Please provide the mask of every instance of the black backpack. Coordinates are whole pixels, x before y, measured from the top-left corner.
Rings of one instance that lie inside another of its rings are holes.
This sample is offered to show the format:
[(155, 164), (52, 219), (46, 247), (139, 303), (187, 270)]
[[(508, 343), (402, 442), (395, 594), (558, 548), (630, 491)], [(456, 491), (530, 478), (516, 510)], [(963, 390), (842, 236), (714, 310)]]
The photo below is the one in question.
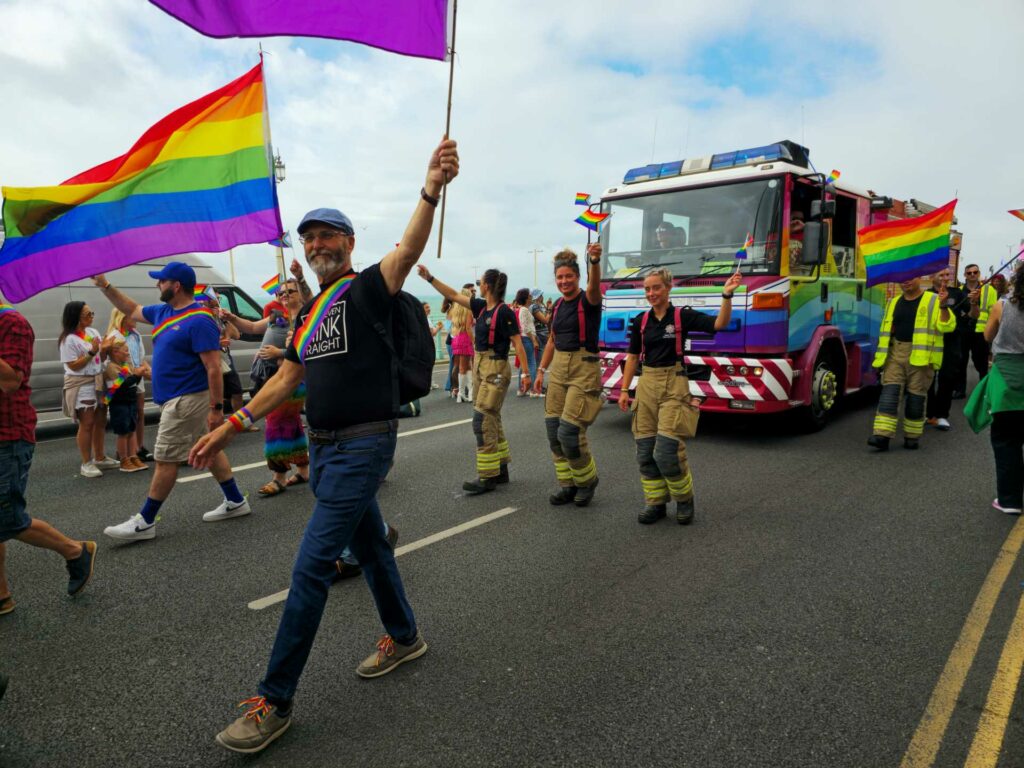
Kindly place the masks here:
[(433, 369), (436, 357), (434, 339), (421, 301), (408, 292), (400, 291), (395, 297), (391, 322), (392, 327), (390, 331), (379, 322), (374, 321), (362, 312), (364, 318), (373, 325), (392, 355), (392, 369), (395, 388), (396, 408), (426, 396), (431, 390)]

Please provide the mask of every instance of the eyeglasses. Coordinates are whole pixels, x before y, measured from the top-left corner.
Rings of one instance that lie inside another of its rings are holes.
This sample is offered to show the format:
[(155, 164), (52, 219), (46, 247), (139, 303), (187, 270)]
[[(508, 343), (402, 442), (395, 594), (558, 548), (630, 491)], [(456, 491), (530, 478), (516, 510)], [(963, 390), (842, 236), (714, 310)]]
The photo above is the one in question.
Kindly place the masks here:
[(282, 290), (278, 292), (282, 295), (286, 295), (297, 294), (298, 292), (297, 290), (293, 289), (282, 289)]
[(333, 242), (338, 237), (347, 234), (339, 230), (322, 230), (324, 231), (312, 232), (299, 236), (299, 240), (304, 243), (312, 243), (318, 238), (325, 243)]

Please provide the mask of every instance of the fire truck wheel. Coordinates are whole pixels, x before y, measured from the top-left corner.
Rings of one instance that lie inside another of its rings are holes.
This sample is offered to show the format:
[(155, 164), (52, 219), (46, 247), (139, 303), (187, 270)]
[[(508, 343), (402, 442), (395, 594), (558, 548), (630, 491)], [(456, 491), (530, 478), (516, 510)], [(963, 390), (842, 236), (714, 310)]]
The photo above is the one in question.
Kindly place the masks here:
[(839, 396), (839, 378), (829, 357), (821, 357), (816, 362), (812, 376), (810, 398), (810, 404), (804, 408), (802, 414), (803, 426), (808, 431), (817, 431), (825, 427), (829, 414), (834, 408)]

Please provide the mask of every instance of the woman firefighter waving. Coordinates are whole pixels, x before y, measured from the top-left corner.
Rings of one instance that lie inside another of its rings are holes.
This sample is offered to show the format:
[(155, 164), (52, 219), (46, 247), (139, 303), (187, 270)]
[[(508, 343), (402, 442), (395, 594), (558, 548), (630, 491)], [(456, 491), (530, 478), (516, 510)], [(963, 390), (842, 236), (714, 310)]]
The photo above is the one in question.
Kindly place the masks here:
[(475, 396), (472, 428), (476, 439), (476, 463), (478, 478), (463, 483), (463, 489), (469, 496), (493, 491), (498, 484), (509, 482), (508, 466), (510, 454), (501, 419), (501, 410), (511, 379), (511, 368), (508, 361), (510, 349), (514, 349), (523, 371), (522, 385), (525, 392), (529, 389), (528, 363), (515, 313), (504, 302), (508, 276), (495, 269), (486, 269), (480, 281), (481, 299), (465, 296), (436, 278), (422, 265), (418, 265), (419, 274), (444, 297), (467, 308), (474, 317), (474, 333), (475, 361), (473, 373)]
[(673, 276), (667, 269), (659, 269), (646, 275), (644, 282), (645, 295), (652, 308), (631, 320), (630, 342), (622, 380), (618, 407), (625, 412), (630, 409), (629, 389), (640, 362), (644, 364), (634, 400), (632, 426), (646, 507), (638, 516), (639, 523), (650, 524), (664, 517), (669, 497), (676, 502), (676, 519), (679, 524), (689, 524), (694, 517), (693, 484), (686, 458), (685, 439), (695, 434), (699, 406), (691, 400), (683, 359), (687, 332), (692, 331), (712, 334), (728, 325), (731, 314), (731, 298), (742, 280), (739, 271), (730, 276), (723, 288), (721, 306), (717, 317), (673, 305), (669, 299)]
[(555, 283), (561, 295), (552, 310), (549, 336), (538, 371), (535, 391), (541, 393), (547, 377), (547, 391), (545, 403), (545, 424), (560, 490), (549, 497), (550, 504), (559, 505), (574, 502), (578, 506), (587, 506), (592, 499), (598, 482), (597, 470), (586, 439), (586, 429), (595, 420), (602, 405), (600, 396), (602, 387), (598, 340), (602, 306), (600, 286), (602, 248), (597, 242), (588, 247), (588, 279), (585, 293), (580, 287), (580, 271), (575, 253), (567, 249), (558, 253), (554, 260)]

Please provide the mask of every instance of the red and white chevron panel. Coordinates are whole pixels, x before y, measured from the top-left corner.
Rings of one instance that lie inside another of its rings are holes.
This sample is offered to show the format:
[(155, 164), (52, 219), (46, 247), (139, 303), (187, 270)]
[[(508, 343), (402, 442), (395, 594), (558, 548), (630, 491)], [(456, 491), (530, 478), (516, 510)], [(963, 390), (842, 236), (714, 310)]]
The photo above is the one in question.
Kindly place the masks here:
[[(793, 368), (786, 359), (766, 359), (687, 355), (684, 360), (691, 365), (701, 365), (710, 367), (710, 376), (708, 381), (689, 380), (691, 395), (707, 398), (711, 397), (729, 400), (768, 401), (788, 401), (793, 379)], [(618, 390), (622, 377), (621, 362), (625, 359), (626, 353), (603, 352), (602, 357), (602, 378), (605, 391)], [(761, 367), (762, 373), (759, 377), (752, 374), (740, 375), (738, 371), (742, 367), (752, 368)], [(726, 366), (732, 366), (737, 372), (730, 375), (725, 370)]]

